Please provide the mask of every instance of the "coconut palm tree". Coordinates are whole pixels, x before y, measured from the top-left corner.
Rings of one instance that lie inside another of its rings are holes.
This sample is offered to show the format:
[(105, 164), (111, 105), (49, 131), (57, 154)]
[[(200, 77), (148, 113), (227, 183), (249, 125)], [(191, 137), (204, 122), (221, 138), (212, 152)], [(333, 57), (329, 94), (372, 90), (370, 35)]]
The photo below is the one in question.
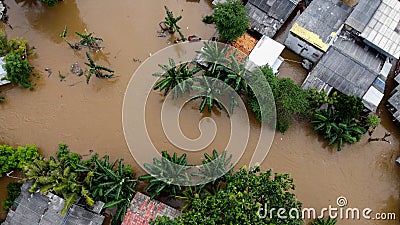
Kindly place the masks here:
[(173, 98), (176, 99), (184, 93), (190, 91), (193, 83), (192, 76), (197, 73), (202, 69), (195, 67), (193, 69), (189, 69), (189, 63), (184, 63), (177, 65), (174, 60), (170, 58), (169, 61), (169, 65), (160, 65), (158, 66), (166, 72), (162, 73), (156, 73), (152, 75), (163, 78), (156, 83), (153, 89), (155, 90), (159, 89), (160, 91), (164, 91), (164, 96), (166, 96), (171, 89), (173, 92)]

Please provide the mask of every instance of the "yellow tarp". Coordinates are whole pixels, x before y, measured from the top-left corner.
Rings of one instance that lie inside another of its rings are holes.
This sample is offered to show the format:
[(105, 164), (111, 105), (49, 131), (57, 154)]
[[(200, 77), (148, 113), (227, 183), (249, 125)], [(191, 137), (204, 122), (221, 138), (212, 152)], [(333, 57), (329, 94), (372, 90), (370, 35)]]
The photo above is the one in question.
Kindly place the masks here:
[[(325, 43), (320, 37), (320, 36), (312, 32), (301, 26), (297, 23), (295, 23), (291, 29), (290, 31), (294, 34), (308, 42), (319, 49), (325, 52), (326, 52), (329, 46), (329, 43)], [(333, 38), (336, 34), (336, 32), (332, 32), (330, 36)]]

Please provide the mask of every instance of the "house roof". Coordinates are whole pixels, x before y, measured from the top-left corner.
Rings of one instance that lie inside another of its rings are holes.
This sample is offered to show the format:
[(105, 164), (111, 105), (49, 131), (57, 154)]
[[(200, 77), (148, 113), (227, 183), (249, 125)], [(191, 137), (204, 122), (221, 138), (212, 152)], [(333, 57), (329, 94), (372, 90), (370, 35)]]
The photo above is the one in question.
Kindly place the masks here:
[(180, 216), (181, 212), (163, 203), (156, 200), (151, 200), (150, 197), (139, 192), (137, 192), (134, 198), (131, 202), (131, 205), (126, 214), (124, 220), (121, 225), (149, 225), (151, 220), (155, 219), (158, 216), (167, 216), (171, 218), (175, 218)]
[(101, 225), (104, 219), (104, 216), (89, 211), (84, 208), (77, 205), (72, 205), (65, 215), (60, 215), (64, 205), (64, 200), (56, 195), (50, 193), (44, 196), (41, 192), (29, 193), (30, 183), (25, 182), (21, 188), (21, 194), (15, 201), (16, 208), (13, 207), (9, 212), (3, 225), (80, 225), (84, 224)]
[(268, 65), (271, 67), (273, 66), (279, 57), (283, 50), (284, 50), (285, 46), (281, 44), (266, 36), (263, 36), (262, 38), (257, 44), (249, 56), (249, 60), (256, 64), (258, 66)]
[(313, 0), (307, 8), (299, 17), (294, 24), (290, 31), (297, 36), (308, 42), (319, 49), (326, 52), (331, 42), (332, 43), (337, 31), (338, 31), (344, 22), (351, 12), (352, 8), (339, 0)]
[(378, 0), (361, 0), (355, 7), (354, 9), (348, 18), (345, 23), (350, 26), (354, 29), (361, 33), (365, 28), (375, 13), (379, 6), (381, 2)]
[[(390, 97), (388, 101), (395, 109), (394, 111), (390, 111), (393, 115), (396, 120), (400, 122), (400, 85), (396, 87), (396, 92)], [(400, 75), (396, 76), (399, 77), (399, 76)]]
[(251, 20), (251, 28), (256, 31), (260, 33), (269, 37), (273, 37), (285, 22), (291, 14), (296, 7), (300, 0), (249, 0), (246, 5), (247, 11), (247, 15)]
[(381, 50), (388, 55), (390, 55), (398, 59), (400, 58), (400, 1), (396, 0), (382, 0), (381, 4), (380, 4), (375, 13), (368, 23), (364, 30), (362, 31), (361, 36)]
[(361, 44), (349, 38), (339, 38), (335, 43), (327, 52), (316, 65), (304, 82), (302, 86), (306, 89), (310, 89), (314, 88), (321, 89), (325, 86), (328, 85), (345, 94), (358, 97), (364, 100), (366, 107), (373, 111), (375, 111), (378, 104), (376, 99), (382, 100), (383, 95), (376, 93), (375, 89), (379, 92), (383, 93), (385, 85), (383, 81), (379, 79), (379, 73), (383, 64), (383, 60), (376, 51)]
[(252, 50), (253, 50), (256, 45), (258, 41), (258, 40), (253, 37), (247, 33), (246, 33), (240, 37), (236, 40), (231, 43), (232, 46), (238, 49), (242, 52), (248, 56)]

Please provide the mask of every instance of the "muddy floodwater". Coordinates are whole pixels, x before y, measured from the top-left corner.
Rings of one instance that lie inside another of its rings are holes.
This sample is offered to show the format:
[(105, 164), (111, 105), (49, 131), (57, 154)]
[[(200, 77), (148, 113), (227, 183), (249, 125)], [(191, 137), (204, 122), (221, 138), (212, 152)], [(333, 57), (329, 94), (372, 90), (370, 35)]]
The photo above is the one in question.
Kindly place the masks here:
[[(183, 19), (179, 23), (183, 33), (187, 36), (194, 34), (209, 40), (215, 33), (214, 25), (206, 25), (200, 21), (203, 16), (211, 13), (211, 5), (209, 1), (159, 0), (148, 1), (142, 0), (95, 1), (73, 0), (65, 0), (53, 8), (44, 7), (34, 1), (23, 1), (5, 0), (9, 7), (10, 21), (14, 29), (5, 28), (10, 38), (19, 37), (27, 38), (31, 46), (35, 46), (37, 54), (29, 60), (40, 77), (35, 79), (36, 86), (34, 91), (25, 90), (18, 87), (4, 86), (0, 88), (2, 95), (6, 98), (6, 102), (0, 105), (0, 143), (15, 145), (35, 144), (46, 157), (55, 153), (59, 142), (67, 143), (72, 150), (85, 155), (92, 149), (101, 155), (108, 154), (114, 159), (123, 157), (139, 174), (144, 173), (130, 153), (125, 141), (122, 125), (122, 107), (125, 91), (132, 76), (140, 64), (157, 51), (170, 45), (173, 39), (168, 37), (158, 37), (159, 23), (165, 18), (164, 5), (168, 6), (176, 15), (182, 15)], [(315, 134), (306, 122), (295, 122), (285, 134), (277, 134), (267, 157), (261, 165), (264, 170), (271, 168), (276, 172), (291, 174), (296, 184), (296, 194), (305, 207), (313, 207), (319, 210), (330, 205), (336, 207), (336, 201), (339, 196), (347, 197), (349, 207), (370, 208), (375, 212), (396, 212), (397, 221), (363, 220), (359, 221), (347, 220), (339, 221), (340, 225), (365, 224), (399, 224), (400, 210), (400, 166), (395, 164), (395, 160), (399, 155), (399, 127), (392, 123), (390, 116), (382, 106), (382, 123), (373, 135), (381, 138), (386, 131), (392, 132), (391, 144), (379, 142), (368, 143), (366, 135), (359, 143), (350, 146), (346, 144), (341, 152), (337, 152), (335, 148), (327, 147), (325, 142)], [(96, 61), (115, 70), (118, 78), (110, 80), (101, 80), (93, 78), (87, 86), (83, 77), (77, 77), (70, 72), (71, 65), (77, 61), (81, 66), (86, 61), (84, 51), (73, 51), (59, 36), (66, 24), (69, 31), (68, 38), (71, 42), (77, 40), (73, 32), (87, 30), (104, 39), (102, 53), (93, 54)], [(192, 163), (200, 163), (202, 153), (214, 149), (222, 150), (229, 139), (229, 118), (226, 112), (207, 114), (198, 113), (198, 101), (185, 105), (180, 118), (181, 129), (188, 137), (195, 138), (199, 135), (198, 124), (201, 119), (208, 116), (212, 117), (218, 126), (217, 137), (204, 151), (187, 155)], [(180, 151), (169, 142), (163, 133), (159, 116), (164, 96), (152, 91), (146, 107), (146, 122), (154, 145), (161, 150)], [(302, 59), (286, 49), (282, 55), (286, 60), (281, 67), (280, 76), (293, 78), (296, 82), (301, 83), (307, 74), (298, 62)], [(238, 166), (248, 163), (257, 140), (260, 125), (251, 114), (250, 118), (251, 136), (246, 152), (239, 162)], [(6, 178), (0, 178), (0, 201), (4, 199)], [(277, 40), (283, 42), (287, 33), (287, 29), (278, 34)], [(59, 72), (67, 77), (60, 82)], [(44, 70), (51, 69), (51, 74)], [(144, 148), (142, 154), (147, 154)]]

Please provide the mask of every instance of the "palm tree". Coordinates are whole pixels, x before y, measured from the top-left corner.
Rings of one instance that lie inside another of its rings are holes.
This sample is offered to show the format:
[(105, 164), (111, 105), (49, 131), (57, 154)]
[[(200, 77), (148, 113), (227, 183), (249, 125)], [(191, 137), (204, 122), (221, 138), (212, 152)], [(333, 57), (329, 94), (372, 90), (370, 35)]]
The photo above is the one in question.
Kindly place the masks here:
[(176, 99), (184, 93), (190, 91), (193, 83), (192, 76), (197, 73), (202, 69), (195, 67), (193, 69), (189, 69), (188, 63), (183, 63), (179, 65), (176, 65), (174, 60), (170, 58), (169, 61), (169, 65), (158, 65), (166, 72), (162, 73), (156, 73), (152, 75), (163, 78), (156, 83), (153, 89), (155, 90), (159, 89), (160, 91), (164, 91), (164, 96), (166, 96), (171, 89), (173, 92), (173, 98)]
[(178, 21), (182, 19), (182, 16), (174, 17), (172, 11), (169, 10), (167, 6), (164, 6), (164, 7), (166, 11), (167, 16), (165, 18), (164, 24), (166, 25), (169, 31), (169, 32), (174, 33), (175, 31), (179, 33), (181, 40), (185, 41), (186, 39), (182, 33), (181, 33), (180, 29), (181, 29), (177, 24)]
[(211, 71), (211, 75), (214, 77), (218, 77), (218, 73), (215, 73), (217, 68), (217, 66), (221, 65), (226, 66), (229, 62), (229, 61), (226, 57), (228, 49), (225, 47), (221, 49), (219, 47), (217, 42), (213, 42), (210, 44), (206, 42), (205, 42), (203, 47), (200, 51), (196, 51), (199, 55), (201, 60), (205, 61), (210, 67), (209, 70)]
[(248, 59), (248, 57), (245, 58), (243, 63), (239, 63), (236, 58), (236, 51), (235, 54), (230, 56), (231, 62), (229, 68), (227, 68), (226, 73), (227, 71), (226, 77), (224, 81), (228, 84), (237, 92), (241, 92), (248, 93), (248, 86), (246, 81), (244, 77), (245, 77), (247, 72), (246, 66)]

